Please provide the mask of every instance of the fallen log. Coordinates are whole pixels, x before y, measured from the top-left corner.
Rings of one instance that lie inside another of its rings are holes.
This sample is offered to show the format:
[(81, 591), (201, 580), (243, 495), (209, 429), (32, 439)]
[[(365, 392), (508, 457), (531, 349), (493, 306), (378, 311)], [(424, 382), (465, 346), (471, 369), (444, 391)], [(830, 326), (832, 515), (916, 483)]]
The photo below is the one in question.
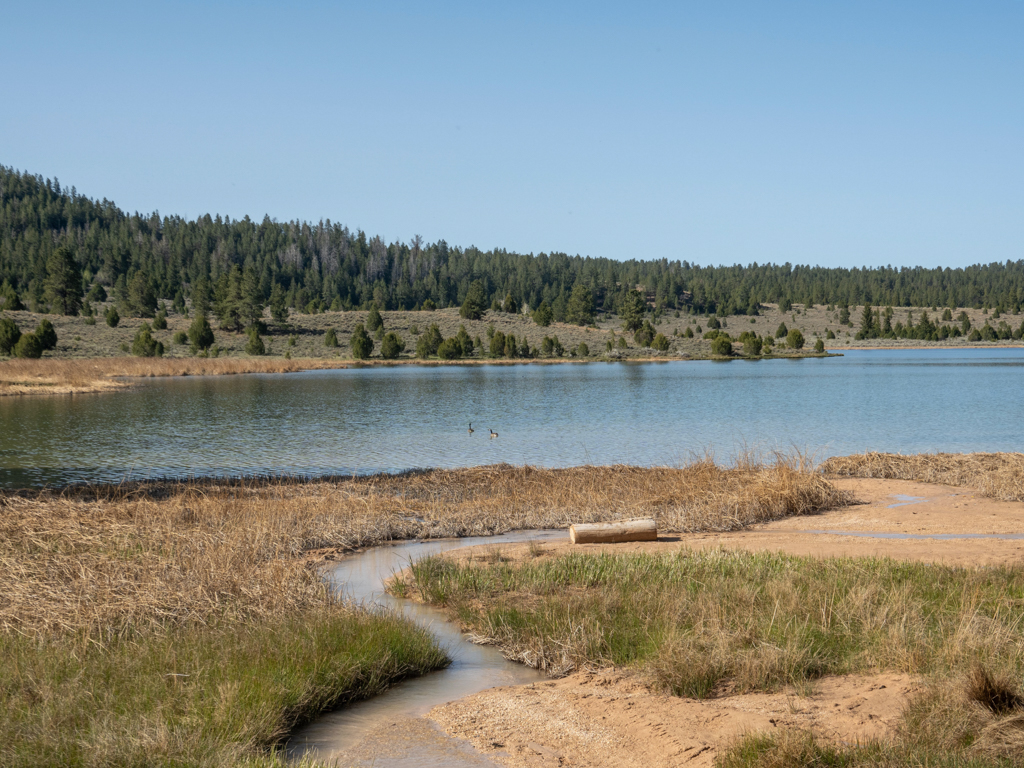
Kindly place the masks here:
[(657, 528), (655, 519), (634, 519), (608, 523), (580, 524), (571, 525), (569, 529), (570, 541), (574, 544), (597, 543), (614, 543), (640, 541), (653, 541), (657, 539)]

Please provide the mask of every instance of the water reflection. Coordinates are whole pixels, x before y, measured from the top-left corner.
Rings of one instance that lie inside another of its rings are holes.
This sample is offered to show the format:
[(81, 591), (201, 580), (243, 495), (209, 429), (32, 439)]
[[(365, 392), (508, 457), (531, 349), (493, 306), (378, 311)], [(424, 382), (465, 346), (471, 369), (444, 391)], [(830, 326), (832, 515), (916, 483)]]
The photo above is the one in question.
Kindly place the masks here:
[[(842, 358), (725, 363), (693, 362), (535, 366), (398, 367), (267, 375), (145, 380), (132, 392), (67, 397), (0, 398), (0, 485), (9, 486), (167, 476), (265, 474), (313, 475), (363, 473), (435, 466), (450, 467), (504, 462), (559, 466), (593, 463), (675, 464), (711, 448), (725, 461), (746, 445), (766, 450), (799, 448), (822, 456), (867, 450), (918, 451), (1020, 450), (1024, 411), (1020, 385), (1024, 371), (1024, 349), (855, 351)], [(465, 430), (471, 420), (478, 430), (472, 437)], [(488, 440), (489, 427), (502, 437)]]

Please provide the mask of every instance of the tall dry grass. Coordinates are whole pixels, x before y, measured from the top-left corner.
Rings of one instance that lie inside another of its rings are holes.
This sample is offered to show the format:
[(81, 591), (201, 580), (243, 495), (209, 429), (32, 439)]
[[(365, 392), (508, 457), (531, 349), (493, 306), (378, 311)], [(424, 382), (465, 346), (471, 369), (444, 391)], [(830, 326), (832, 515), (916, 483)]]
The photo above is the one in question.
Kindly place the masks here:
[(1024, 501), (1024, 453), (921, 454), (909, 455), (871, 452), (857, 455), (830, 458), (821, 465), (821, 470), (825, 475), (910, 480), (972, 488), (986, 496), (1003, 501)]
[(808, 514), (846, 504), (849, 498), (817, 474), (781, 457), (769, 464), (726, 469), (704, 460), (682, 468), (588, 467), (558, 470), (503, 465), (307, 483), (275, 481), (191, 484), (147, 484), (111, 489), (69, 489), (59, 495), (44, 492), (0, 495), (0, 632), (84, 631), (96, 636), (122, 635), (146, 626), (198, 623), (225, 612), (244, 617), (279, 615), (321, 600), (324, 587), (307, 556), (318, 549), (349, 550), (398, 539), (484, 535), (518, 529), (564, 527), (570, 524), (653, 515), (665, 531), (728, 530), (789, 515)]

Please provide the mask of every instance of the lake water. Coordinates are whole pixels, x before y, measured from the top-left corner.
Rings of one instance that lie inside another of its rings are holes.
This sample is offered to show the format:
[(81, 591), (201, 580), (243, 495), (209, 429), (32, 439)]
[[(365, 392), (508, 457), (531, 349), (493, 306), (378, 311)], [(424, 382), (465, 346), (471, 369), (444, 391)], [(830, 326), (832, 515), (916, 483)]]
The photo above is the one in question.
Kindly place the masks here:
[(817, 458), (871, 450), (903, 452), (1021, 450), (1024, 446), (1024, 349), (852, 351), (840, 358), (792, 360), (541, 365), (407, 366), (283, 374), (143, 380), (131, 391), (92, 395), (0, 398), (0, 485), (6, 487), (194, 475), (329, 475), (509, 462), (553, 467), (586, 464), (675, 465), (710, 450), (723, 462), (745, 448), (808, 452)]

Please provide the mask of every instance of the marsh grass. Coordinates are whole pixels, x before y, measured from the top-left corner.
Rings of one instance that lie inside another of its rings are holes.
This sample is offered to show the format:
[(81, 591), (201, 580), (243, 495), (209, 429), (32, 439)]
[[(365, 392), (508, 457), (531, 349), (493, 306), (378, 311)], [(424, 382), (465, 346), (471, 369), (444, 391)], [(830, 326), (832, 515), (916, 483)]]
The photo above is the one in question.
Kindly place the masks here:
[(449, 610), (477, 637), (499, 646), (508, 656), (556, 674), (608, 665), (633, 667), (676, 695), (706, 697), (724, 683), (737, 690), (769, 689), (835, 674), (887, 670), (919, 674), (944, 674), (981, 664), (1011, 673), (1018, 681), (1024, 668), (1024, 633), (1020, 625), (1020, 606), (1024, 598), (1024, 572), (1017, 569), (972, 570), (878, 559), (825, 559), (793, 557), (777, 553), (682, 551), (678, 553), (568, 554), (556, 557), (480, 565), (435, 556), (414, 564), (405, 589)]
[[(789, 514), (808, 514), (845, 503), (846, 497), (799, 461), (778, 460), (723, 469), (706, 460), (679, 469), (593, 468), (554, 470), (500, 466), (306, 482), (279, 480), (138, 484), (0, 493), (0, 711), (0, 765), (105, 765), (273, 763), (279, 758), (268, 750), (295, 724), (331, 706), (374, 693), (402, 677), (443, 666), (448, 661), (427, 635), (395, 617), (356, 612), (339, 603), (326, 587), (318, 563), (322, 556), (399, 539), (475, 535), (635, 516), (639, 509), (658, 516), (663, 530), (722, 529)], [(508, 564), (495, 549), (494, 566)]]
[(1006, 501), (1024, 501), (1024, 453), (923, 454), (907, 455), (871, 452), (864, 454), (830, 458), (821, 465), (821, 470), (825, 475), (908, 480), (971, 488), (988, 497)]
[(672, 694), (705, 699), (722, 691), (738, 692), (807, 685), (825, 675), (890, 671), (920, 675), (929, 682), (924, 693), (912, 700), (891, 739), (861, 745), (837, 744), (797, 730), (748, 736), (720, 755), (717, 764), (726, 768), (753, 766), (1002, 766), (1024, 764), (1024, 715), (1021, 682), (1024, 678), (1024, 637), (1020, 608), (1024, 601), (1024, 570), (1005, 568), (969, 569), (877, 559), (823, 559), (718, 550), (709, 552), (584, 554), (484, 564), (432, 557), (413, 565), (400, 588), (448, 610), (478, 642), (495, 644), (509, 657), (556, 674), (611, 665), (630, 668)]

